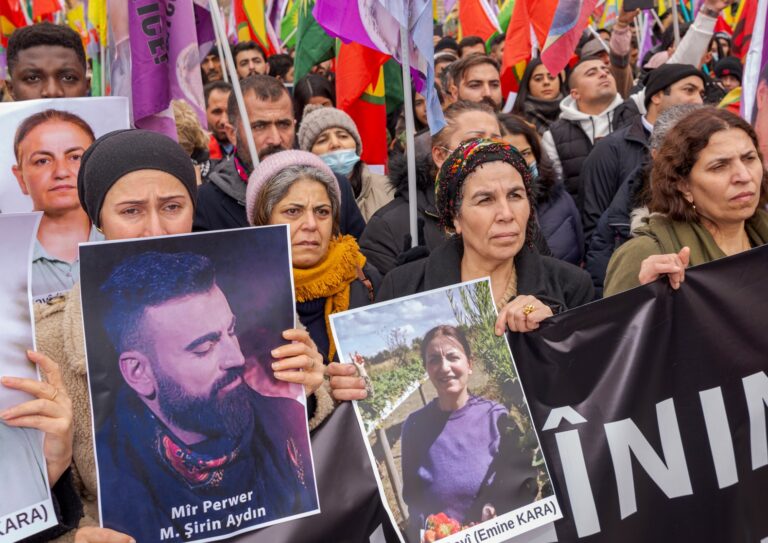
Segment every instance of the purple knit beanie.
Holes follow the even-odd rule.
[[[309,152],[297,150],[286,150],[268,156],[257,165],[248,180],[246,194],[246,211],[248,223],[254,226],[255,207],[260,194],[267,184],[276,175],[285,169],[294,166],[307,166],[315,168],[327,175],[334,182],[340,205],[341,193],[337,178],[329,167],[317,156]]]

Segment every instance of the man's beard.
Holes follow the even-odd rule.
[[[253,171],[254,167],[251,159],[247,141],[245,138],[241,138],[241,131],[238,128],[236,138],[237,157],[248,173],[249,174]],[[269,145],[266,147],[257,151],[260,160],[261,160],[275,153],[287,150],[287,148],[282,145]]]
[[[244,380],[244,368],[237,368],[232,370],[215,382],[208,397],[192,397],[170,378],[156,371],[159,409],[170,423],[185,430],[209,436],[225,435],[234,438],[241,437],[248,428],[252,426],[254,417],[248,398],[250,391]],[[239,377],[243,380],[241,385],[219,397],[219,391]]]

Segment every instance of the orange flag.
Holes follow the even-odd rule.
[[[535,35],[541,50],[545,42],[558,4],[557,0],[517,0],[506,33],[504,53],[502,62],[501,75],[502,89],[505,95],[511,92],[517,91],[519,80],[525,64],[531,57],[532,42],[531,37],[531,31]]]

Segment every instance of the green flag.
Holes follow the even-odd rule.
[[[399,63],[395,59],[390,59],[384,64],[385,92],[387,115],[389,115],[403,104],[404,100],[402,74],[402,69]]]
[[[334,57],[334,39],[327,35],[315,20],[312,12],[315,2],[314,0],[297,0],[298,6],[298,19],[296,35],[296,47],[294,64],[295,70],[295,80],[297,81],[306,75],[314,65]]]
[[[505,0],[499,12],[498,17],[498,21],[502,32],[506,32],[507,28],[508,28],[512,13],[515,4],[515,0]]]
[[[285,48],[294,48],[296,45],[296,35],[298,28],[298,24],[300,0],[295,1],[291,0],[281,22],[280,31],[280,38]]]

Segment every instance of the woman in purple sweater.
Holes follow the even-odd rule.
[[[465,335],[458,327],[440,324],[426,333],[421,346],[421,355],[428,375],[438,394],[437,398],[407,418],[402,429],[402,457],[403,497],[409,509],[408,541],[420,541],[419,535],[429,515],[442,512],[464,525],[480,522],[532,502],[536,495],[536,471],[531,465],[532,456],[518,446],[520,434],[508,418],[506,408],[496,402],[469,394],[468,383],[474,364],[469,343]]]

